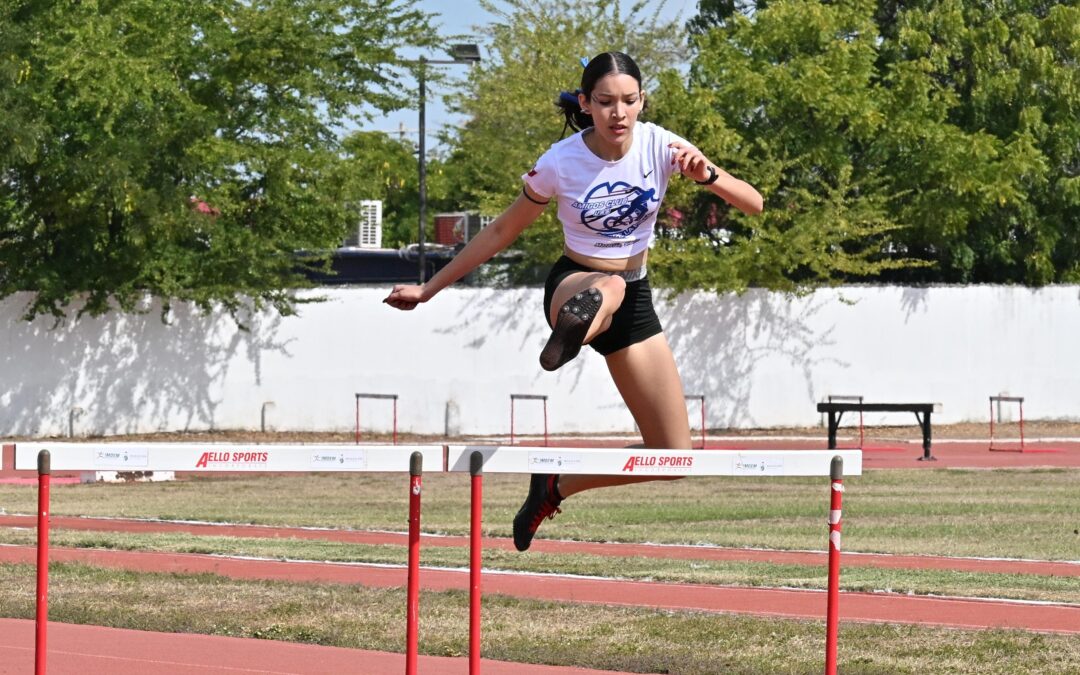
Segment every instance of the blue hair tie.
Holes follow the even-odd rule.
[[[560,94],[560,100],[567,104],[571,106],[577,106],[579,103],[577,93],[563,91]]]
[[[587,67],[590,60],[586,57],[581,57],[580,62],[583,68]]]

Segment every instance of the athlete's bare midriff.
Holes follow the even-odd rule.
[[[564,247],[564,254],[576,263],[597,271],[614,272],[620,272],[638,269],[646,264],[648,249],[644,250],[628,258],[598,258],[583,255]]]

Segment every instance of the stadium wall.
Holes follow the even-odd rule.
[[[602,358],[589,350],[555,374],[541,371],[536,360],[549,332],[540,312],[541,289],[447,289],[433,302],[410,312],[397,312],[381,303],[388,286],[319,290],[325,302],[302,305],[298,316],[283,317],[268,311],[242,316],[243,329],[225,311],[205,316],[190,306],[176,305],[163,324],[160,306],[149,301],[143,314],[115,314],[56,323],[52,318],[22,321],[29,295],[16,295],[1,301],[0,434],[6,437],[88,435],[212,429],[353,430],[355,392],[399,394],[399,430],[427,434],[507,434],[509,427],[509,393],[547,394],[551,433],[630,432],[635,427],[609,378]],[[814,426],[822,421],[813,404],[831,394],[863,395],[868,401],[943,403],[937,422],[986,421],[990,394],[1023,395],[1028,418],[1076,419],[1080,410],[1080,373],[1074,340],[1080,333],[1080,287],[865,287],[827,288],[801,297],[755,290],[740,295],[695,293],[659,300],[657,306],[683,375],[685,392],[708,396],[707,425],[712,428]],[[362,401],[362,425],[366,432],[391,429],[390,401]],[[526,434],[542,431],[541,405],[527,401],[518,404],[515,432]],[[867,424],[908,422],[897,418],[867,416]]]

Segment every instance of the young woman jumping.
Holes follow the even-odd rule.
[[[456,257],[423,285],[396,285],[384,302],[400,310],[412,310],[508,247],[555,199],[564,234],[564,253],[550,271],[545,285],[544,312],[553,332],[540,355],[541,367],[552,372],[574,358],[585,343],[604,356],[614,383],[640,429],[645,448],[690,449],[691,437],[680,376],[652,302],[646,264],[657,216],[670,179],[679,171],[747,215],[761,212],[763,199],[753,187],[717,167],[689,142],[654,124],[637,122],[646,100],[639,68],[627,54],[606,51],[592,59],[584,68],[579,91],[561,96],[559,102],[569,125],[579,132],[552,145],[525,175],[521,194],[500,216],[474,237]],[[559,513],[562,500],[587,489],[666,479],[662,477],[536,474],[532,476],[528,495],[512,524],[517,550],[527,550],[542,520]]]

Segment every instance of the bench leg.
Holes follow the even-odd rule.
[[[915,412],[915,414],[923,433],[923,454],[917,461],[936,461],[936,458],[931,455],[931,412],[927,411],[920,416],[920,412]]]
[[[837,445],[836,446],[837,431],[843,412],[830,411],[828,414],[828,449],[836,449]]]

